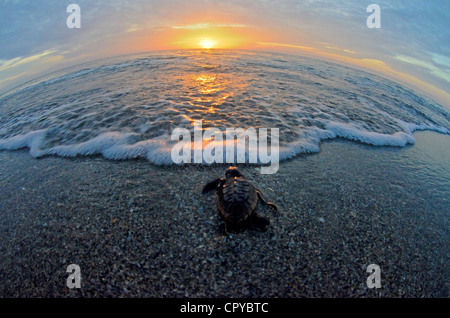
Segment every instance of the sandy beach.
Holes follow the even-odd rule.
[[[0,152],[0,175],[1,181],[0,204],[0,297],[449,297],[449,230],[450,182],[448,165],[450,137],[436,133],[423,132],[414,134],[417,144],[403,148],[391,147],[375,147],[339,140],[322,143],[320,153],[300,156],[281,163],[279,173],[272,175],[261,175],[256,166],[239,166],[241,170],[281,210],[278,217],[260,205],[260,212],[271,220],[271,228],[265,233],[247,231],[226,236],[220,229],[222,221],[216,210],[215,194],[201,195],[201,189],[205,183],[224,174],[226,165],[205,166],[189,165],[155,166],[143,160],[131,161],[111,161],[98,157],[67,159],[56,157],[32,158],[26,150]],[[369,289],[366,285],[368,264],[378,264],[381,269],[381,289]],[[82,280],[80,289],[69,289],[66,285],[68,264],[79,264]]]

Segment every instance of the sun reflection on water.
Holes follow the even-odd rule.
[[[180,102],[175,106],[182,120],[179,124],[189,126],[192,133],[200,127],[195,126],[195,120],[202,120],[201,132],[209,128],[218,128],[218,133],[234,126],[234,122],[233,118],[241,106],[235,99],[238,95],[247,90],[249,85],[246,75],[235,71],[235,67],[231,68],[228,60],[222,58],[223,51],[219,50],[212,52],[208,52],[204,51],[195,51],[195,56],[191,56],[191,60],[186,66],[187,71],[178,73],[172,81],[180,88],[179,95]],[[205,137],[202,141],[202,148],[209,144],[214,145],[223,141],[212,138]]]

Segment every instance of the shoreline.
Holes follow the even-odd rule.
[[[254,166],[244,165],[240,169],[281,211],[277,218],[261,207],[261,212],[271,220],[271,227],[266,233],[246,232],[226,236],[219,231],[221,221],[215,206],[215,195],[201,196],[201,188],[206,182],[223,175],[227,165],[207,166],[155,166],[144,160],[112,161],[99,157],[67,158],[54,157],[32,158],[27,150],[13,151],[0,151],[0,176],[5,187],[0,195],[0,210],[2,214],[0,225],[0,297],[353,297],[449,297],[448,241],[449,235],[448,207],[449,203],[448,177],[445,173],[445,157],[437,149],[450,143],[448,136],[430,132],[417,132],[415,145],[403,147],[375,147],[338,139],[322,141],[319,153],[302,155],[281,162],[278,174],[262,175]],[[381,265],[382,289],[370,289],[365,286],[367,266],[373,263]],[[68,264],[77,264],[81,267],[82,289],[70,291],[66,286]],[[435,161],[430,164],[423,153]]]

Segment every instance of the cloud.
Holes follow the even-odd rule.
[[[126,30],[125,32],[127,33],[139,31],[140,31],[144,29],[137,24],[131,24]]]
[[[431,53],[433,62],[437,64],[442,67],[446,68],[450,68],[450,57],[437,54]]]
[[[332,50],[346,53],[351,54],[356,54],[356,51],[351,50],[349,49],[345,49],[335,46],[330,45],[327,43],[320,43],[326,48]]]
[[[181,29],[196,30],[200,29],[219,28],[241,28],[246,27],[246,25],[240,24],[221,24],[201,23],[197,23],[199,24],[195,24],[180,26],[172,26],[173,29]]]
[[[415,58],[409,56],[399,55],[394,57],[395,59],[407,63],[426,69],[430,73],[450,83],[450,71],[445,71],[441,68],[437,67],[432,63]],[[450,59],[438,55],[434,55],[433,61],[438,64],[448,67],[450,66]]]
[[[0,84],[6,82],[17,79],[18,78],[26,74],[26,72],[22,72],[22,73],[12,76],[9,77],[4,79],[0,80]]]
[[[12,68],[18,67],[23,65],[40,59],[46,56],[53,54],[58,51],[54,50],[48,50],[37,54],[23,58],[24,57],[18,57],[8,60],[2,60],[2,62],[0,65],[0,72],[8,70]]]
[[[312,47],[298,45],[290,44],[277,43],[269,42],[257,42],[255,43],[263,46],[274,47],[279,47],[292,48],[299,49],[304,51],[317,52],[319,51],[319,49]]]

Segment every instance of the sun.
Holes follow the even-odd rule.
[[[209,49],[214,48],[215,44],[216,46],[216,41],[209,39],[202,39],[199,43],[200,46],[204,49]]]

